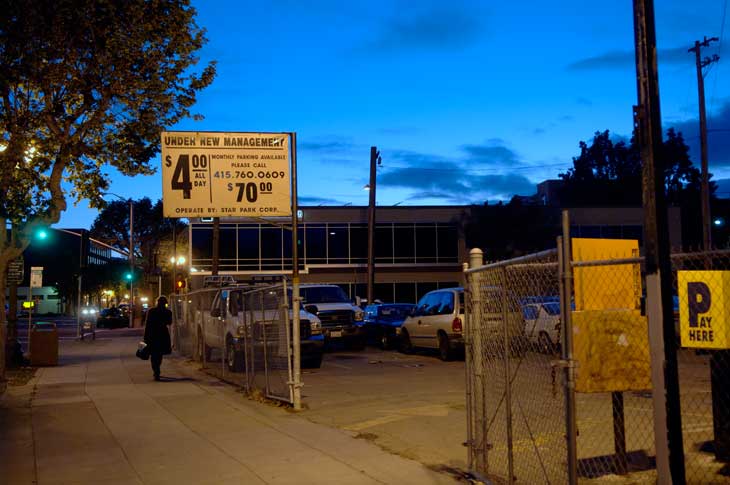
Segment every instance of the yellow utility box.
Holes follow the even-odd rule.
[[[59,343],[58,332],[55,323],[51,322],[37,322],[32,326],[29,338],[30,356],[31,365],[36,366],[53,366],[58,365],[58,351]]]
[[[639,310],[616,309],[614,310],[589,310],[572,312],[571,316],[572,320],[574,345],[574,359],[579,363],[576,372],[576,392],[599,392],[636,391],[651,389],[650,363],[647,318],[641,315]]]

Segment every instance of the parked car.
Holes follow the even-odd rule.
[[[115,307],[102,309],[97,316],[97,328],[111,328],[128,327],[129,322],[128,317],[124,312],[117,307]]]
[[[399,336],[400,350],[408,354],[414,347],[438,349],[440,358],[445,361],[453,359],[458,352],[463,351],[464,346],[463,333],[464,311],[464,288],[451,288],[431,291],[421,298],[413,311],[406,319],[400,328]]]
[[[216,292],[209,310],[200,310],[196,311],[197,335],[197,356],[201,359],[210,360],[213,348],[217,348],[223,352],[224,346],[227,368],[233,372],[243,372],[245,368],[245,355],[247,343],[263,355],[264,347],[270,352],[281,352],[285,340],[278,337],[282,320],[281,307],[276,290],[262,297],[263,306],[249,309],[244,306],[246,288],[235,287],[230,289],[224,288]],[[302,368],[319,368],[322,362],[324,342],[321,323],[317,316],[309,313],[304,309],[300,309],[299,315],[301,364]],[[290,307],[286,319],[291,326],[293,322],[293,312]]]
[[[322,327],[326,342],[341,341],[348,347],[355,349],[363,349],[365,344],[364,317],[364,311],[353,303],[339,286],[332,284],[303,284],[299,286],[302,308],[308,312],[317,316],[321,322]]]
[[[542,303],[530,303],[522,306],[522,310],[525,324],[525,334],[530,342],[535,346],[539,352],[551,354],[556,353],[560,347],[561,331],[560,303],[553,301]]]
[[[364,326],[368,340],[378,342],[383,349],[388,349],[393,347],[397,341],[397,334],[404,321],[417,306],[413,304],[391,303],[382,303],[365,306]]]

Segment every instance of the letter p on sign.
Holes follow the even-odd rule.
[[[712,300],[711,293],[709,286],[703,282],[688,282],[687,287],[689,311],[689,327],[699,327],[698,315],[706,313],[710,310]]]
[[[679,320],[679,330],[682,347],[717,349],[723,349],[730,348],[730,332],[728,328],[730,305],[730,271],[679,271],[677,276],[678,280]]]

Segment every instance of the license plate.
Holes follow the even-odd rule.
[[[343,336],[341,331],[331,331],[330,333],[330,337],[335,338]]]

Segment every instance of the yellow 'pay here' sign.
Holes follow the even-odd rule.
[[[728,332],[728,324],[730,308],[730,271],[678,271],[678,278],[679,318],[681,343],[683,347],[715,349],[724,349],[730,347],[730,342]]]

